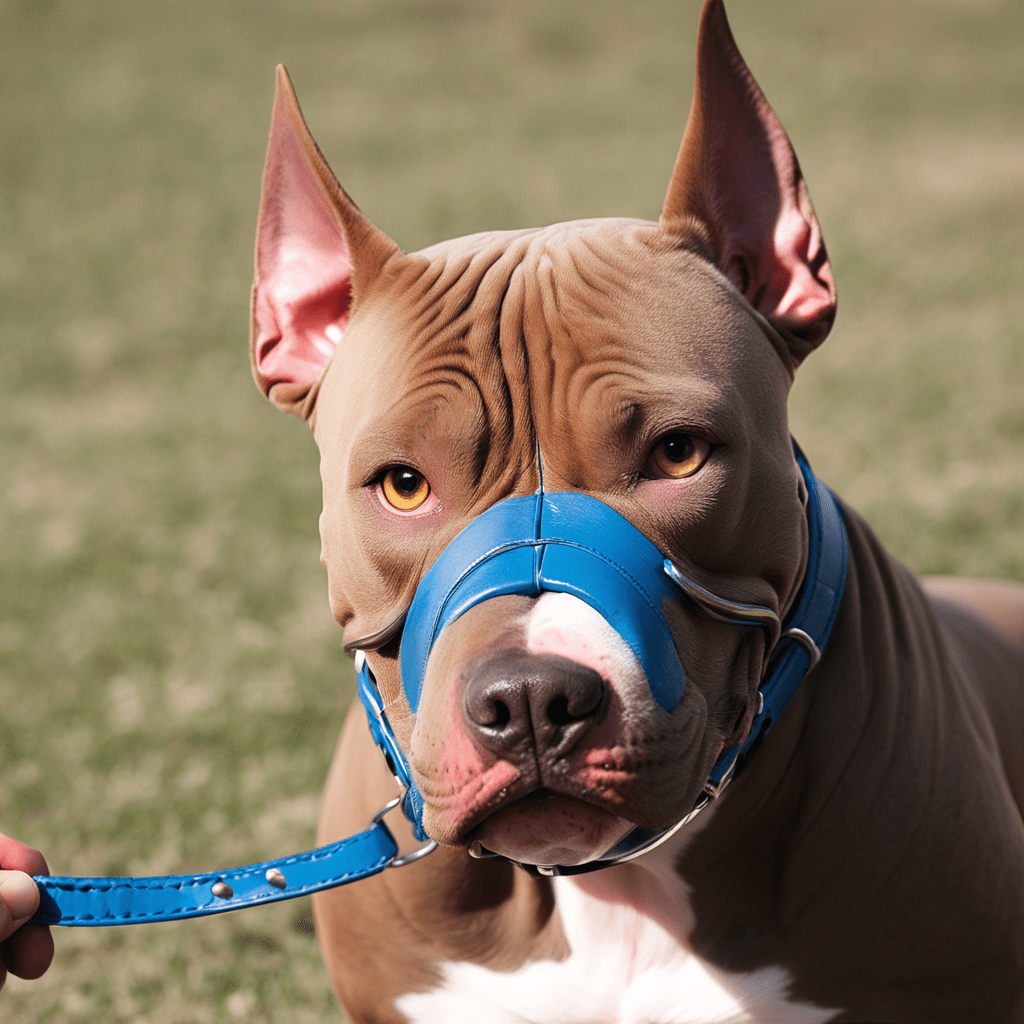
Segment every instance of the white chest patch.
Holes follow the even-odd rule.
[[[476,1024],[825,1024],[837,1011],[786,1000],[788,977],[782,968],[769,968],[746,974],[723,973],[702,961],[665,929],[629,904],[607,902],[589,897],[569,878],[556,878],[555,883],[558,910],[571,951],[567,960],[530,962],[515,972],[501,973],[468,963],[450,962],[442,965],[443,984],[431,992],[405,995],[396,1004],[412,1024],[450,1024],[454,1021],[472,1021]]]

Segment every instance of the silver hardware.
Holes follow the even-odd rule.
[[[426,856],[434,851],[438,846],[437,842],[431,840],[421,848],[403,857],[393,860],[388,866],[391,868],[400,868],[408,865]]]
[[[674,563],[667,559],[663,563],[664,572],[702,612],[718,621],[738,625],[755,625],[763,627],[767,631],[768,641],[765,650],[765,669],[777,644],[783,639],[793,639],[803,645],[810,655],[809,671],[815,667],[822,657],[821,651],[812,637],[799,627],[792,627],[783,631],[781,620],[771,609],[765,606],[744,604],[726,599],[712,593],[684,575]],[[763,696],[757,713],[763,711]]]
[[[810,661],[807,672],[811,671],[820,661],[822,654],[818,646],[812,637],[803,630],[796,627],[788,628],[782,635],[782,638],[790,638],[795,640],[802,644],[807,650],[810,656]]]
[[[406,866],[424,857],[435,850],[438,844],[432,840],[422,847],[403,857],[396,857],[389,862],[387,868],[398,868]],[[384,820],[385,815],[400,805],[404,797],[404,793],[389,801],[374,817],[371,823],[373,825],[380,825],[387,833],[389,837],[394,838],[387,824]]]
[[[271,885],[279,889],[283,889],[287,887],[287,883],[284,875],[276,868],[270,868],[265,873],[265,880]]]
[[[660,835],[654,837],[640,847],[628,853],[601,862],[602,867],[624,864],[654,850],[670,839],[680,830],[696,818],[696,816],[721,794],[731,780],[739,755],[738,750],[736,756],[721,780],[718,784],[714,784],[709,780],[705,785],[693,808],[673,826]],[[557,874],[557,867],[552,871]],[[540,873],[546,873],[539,868]]]
[[[768,607],[735,602],[712,593],[684,575],[674,563],[667,559],[663,563],[664,572],[683,592],[694,603],[708,616],[722,622],[738,625],[756,625],[765,629],[768,637],[766,652],[770,653],[774,648],[780,636],[782,625],[778,615]]]
[[[384,816],[399,805],[403,796],[396,796],[385,805],[374,817],[371,822],[371,825],[382,824],[387,829],[386,823],[383,820]]]
[[[216,897],[222,899],[230,899],[234,894],[232,887],[227,883],[223,881],[219,881],[212,886],[212,894]]]

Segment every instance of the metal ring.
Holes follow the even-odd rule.
[[[438,845],[436,841],[431,840],[427,844],[415,851],[403,857],[395,859],[387,866],[390,868],[400,868],[419,860],[435,850]]]
[[[803,630],[796,627],[791,627],[784,632],[780,639],[792,638],[803,645],[810,655],[810,662],[806,671],[809,672],[815,667],[820,660],[822,656],[820,649],[812,637]]]
[[[424,846],[403,857],[396,857],[389,862],[387,868],[400,868],[419,860],[435,850],[438,845],[436,841],[431,840]],[[371,824],[380,826],[394,839],[390,829],[384,820],[384,816],[399,806],[404,798],[404,793],[389,801],[373,818]]]

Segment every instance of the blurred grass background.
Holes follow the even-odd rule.
[[[409,250],[455,234],[595,215],[657,216],[689,105],[698,0],[271,0],[257,5],[231,0],[0,0],[0,829],[41,847],[57,874],[194,872],[292,852],[313,842],[319,793],[353,680],[327,605],[317,539],[318,457],[304,424],[283,419],[253,389],[245,353],[251,249],[276,62],[288,64],[313,131],[341,180],[367,213]],[[730,0],[738,42],[797,145],[841,289],[839,322],[827,344],[801,369],[793,400],[794,429],[819,472],[867,516],[898,556],[916,570],[1024,577],[1024,4],[1010,0]],[[149,928],[57,932],[57,963],[40,983],[10,981],[0,1000],[0,1018],[14,1022],[338,1021],[304,904],[289,903],[214,920]]]

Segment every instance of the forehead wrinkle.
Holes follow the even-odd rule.
[[[598,246],[592,236],[584,234],[570,237],[564,250],[576,274],[563,280],[560,287],[567,291],[572,290],[572,299],[585,309],[597,315],[606,316],[610,306],[614,311],[623,285],[621,263],[611,260],[605,251],[606,247]],[[581,284],[582,288],[572,287]],[[599,296],[600,302],[594,297]]]
[[[523,455],[514,449],[515,399],[509,377],[523,374],[521,328],[506,316],[506,297],[526,244],[524,239],[509,250],[497,244],[476,252],[451,251],[437,246],[429,271],[421,275],[426,287],[412,295],[399,296],[392,308],[394,332],[415,340],[415,348],[396,364],[388,405],[363,430],[353,452],[353,462],[363,465],[396,449],[430,458],[423,443],[432,430],[444,430],[446,438],[436,437],[440,458],[457,464],[460,476],[475,489],[501,487],[503,477],[523,474]],[[415,322],[411,330],[407,326],[410,312]]]
[[[736,369],[742,347],[716,343],[716,358],[703,358],[703,320],[712,312],[702,298],[695,306],[688,293],[694,288],[674,259],[666,260],[628,237],[634,226],[626,225],[627,230],[546,235],[529,277],[536,299],[526,346],[536,368],[531,370],[531,403],[541,434],[545,460],[552,459],[566,479],[580,484],[585,474],[625,474],[645,453],[639,450],[673,429],[691,429],[722,442],[739,441],[752,427],[733,407]],[[691,256],[684,261],[687,272],[700,262]],[[664,307],[668,315],[659,317],[655,310]]]
[[[512,273],[538,230],[483,234],[441,243],[416,255],[429,259],[429,268],[422,276],[425,286],[418,298],[416,312],[422,323],[428,324],[438,320],[448,325],[455,324],[470,314],[474,322],[486,317],[493,322],[496,330],[501,301]]]
[[[622,285],[621,266],[617,271],[609,255],[628,244],[619,224],[606,242],[606,232],[553,231],[537,241],[535,258],[527,269],[529,295],[526,345],[531,364],[531,407],[547,443],[559,449],[560,461],[577,462],[581,454],[573,424],[583,399],[591,399],[595,386],[601,394],[618,384],[619,390],[640,390],[640,375],[631,365],[629,348],[614,339],[623,335],[618,303]]]
[[[425,470],[425,461],[437,456],[448,459],[458,467],[475,467],[479,462],[479,451],[488,446],[488,419],[481,391],[471,376],[458,374],[446,378],[423,381],[398,396],[359,431],[354,440],[350,478],[360,486],[369,475],[388,463],[410,463]],[[428,447],[442,441],[442,449]],[[458,428],[453,430],[453,419]]]
[[[488,401],[484,390],[474,376],[460,367],[446,366],[442,372],[449,374],[446,378],[423,384],[413,390],[407,398],[416,402],[420,390],[425,393],[420,403],[425,406],[431,401],[429,393],[446,388],[457,391],[460,396],[469,394],[473,411],[456,409],[456,401],[449,400],[443,393],[439,394],[427,411],[427,421],[421,424],[421,433],[425,438],[430,423],[439,417],[441,404],[459,415],[457,429],[453,434],[450,450],[454,462],[467,473],[473,486],[479,485],[484,475],[490,451],[494,446],[495,420],[498,424],[497,434],[504,434],[502,426],[508,417],[500,401],[495,416],[491,412],[493,403]]]

